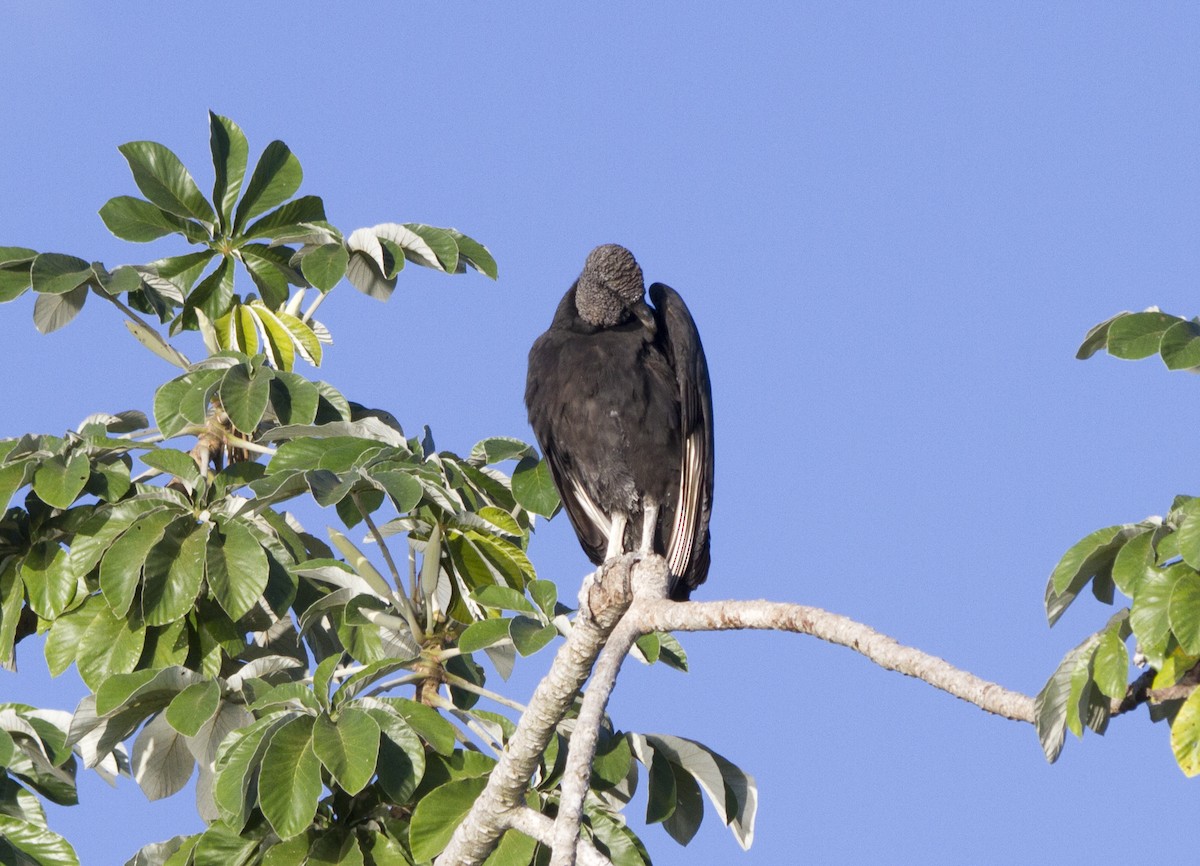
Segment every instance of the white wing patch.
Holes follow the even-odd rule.
[[[694,544],[697,519],[699,515],[702,484],[702,471],[701,459],[703,432],[693,431],[685,440],[681,463],[680,489],[672,528],[667,544],[667,560],[670,573],[676,577],[684,574],[690,561]]]

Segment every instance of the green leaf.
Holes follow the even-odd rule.
[[[1172,631],[1184,651],[1192,655],[1200,655],[1200,575],[1188,567],[1179,567],[1168,603],[1168,617]]]
[[[141,461],[148,466],[175,477],[186,483],[189,489],[194,488],[201,479],[199,469],[195,460],[187,453],[173,448],[158,448],[141,454]]]
[[[132,605],[142,574],[143,567],[151,549],[162,538],[168,524],[180,514],[172,509],[154,512],[130,526],[108,549],[101,562],[99,582],[105,601],[117,616],[124,617]]]
[[[51,676],[59,676],[74,662],[84,634],[101,608],[107,608],[102,599],[92,596],[85,599],[81,605],[66,612],[55,620],[48,633],[44,649],[44,653]],[[6,576],[16,577],[16,568],[7,570],[0,568],[0,597],[9,598],[8,589],[4,584]],[[18,579],[16,599],[19,606],[21,585]],[[7,617],[7,611],[2,611],[0,615]]]
[[[264,348],[270,362],[276,370],[290,371],[294,365],[295,349],[292,335],[282,323],[277,315],[271,312],[265,305],[255,302],[245,308],[255,318],[266,338]]]
[[[276,371],[271,381],[270,388],[271,406],[280,425],[304,425],[311,424],[315,418],[320,396],[316,386],[300,375],[284,371]]]
[[[484,866],[527,866],[532,862],[538,844],[534,839],[515,830],[507,830],[502,837],[498,845],[484,863]]]
[[[511,620],[504,618],[482,620],[474,622],[462,633],[458,643],[459,649],[465,653],[471,653],[500,642],[509,640],[509,628]]]
[[[83,490],[91,473],[90,461],[85,453],[77,453],[66,459],[60,455],[56,455],[43,461],[36,471],[33,478],[33,490],[41,500],[56,508],[65,509],[70,507]]]
[[[240,232],[248,220],[273,208],[290,198],[300,186],[303,175],[299,161],[282,141],[277,140],[272,142],[265,148],[256,165],[243,197],[237,209],[233,227],[235,232]]]
[[[143,570],[142,615],[148,625],[165,625],[180,619],[192,609],[204,579],[208,542],[213,525],[208,523],[198,524],[189,514],[176,520],[167,527],[162,540],[152,550]]]
[[[552,625],[544,625],[534,619],[517,615],[512,621],[510,628],[513,643],[518,652],[523,656],[529,656],[544,648],[557,634],[557,629]]]
[[[266,306],[272,310],[281,308],[288,300],[289,284],[303,285],[304,281],[301,274],[290,265],[291,249],[284,247],[277,248],[259,244],[245,244],[241,249],[241,259],[254,281]]]
[[[57,542],[42,542],[33,545],[21,564],[20,572],[29,600],[30,607],[43,619],[52,620],[61,614],[75,597],[77,586],[76,577],[67,566],[68,554]]]
[[[227,371],[221,381],[218,392],[223,407],[236,428],[246,434],[253,434],[266,411],[269,402],[271,374],[269,368],[261,367],[251,370],[245,365],[235,365]]]
[[[64,838],[42,826],[7,814],[0,813],[0,862],[10,863],[14,866],[79,866],[79,860],[73,848]]]
[[[664,820],[663,825],[667,833],[680,845],[687,845],[695,835],[702,821],[704,809],[701,791],[693,776],[677,765],[670,763],[670,768],[675,784],[675,804],[671,815]]]
[[[1167,329],[1162,335],[1159,351],[1168,369],[1188,369],[1200,366],[1200,325],[1195,321],[1179,321]]]
[[[1129,657],[1125,642],[1116,629],[1106,629],[1101,638],[1093,659],[1093,676],[1097,687],[1108,698],[1118,700],[1125,697],[1129,671]]]
[[[1134,596],[1143,578],[1154,566],[1154,552],[1153,548],[1154,532],[1148,529],[1129,540],[1118,552],[1112,568],[1112,577],[1118,589],[1130,598]]]
[[[1131,315],[1130,311],[1123,311],[1089,329],[1076,354],[1076,358],[1082,360],[1089,358],[1101,349],[1105,348],[1107,344],[1108,332],[1113,322],[1120,318]]]
[[[328,292],[345,276],[349,260],[349,253],[342,243],[327,243],[314,248],[300,258],[300,267],[305,278],[315,287],[322,292]]]
[[[262,547],[249,530],[239,520],[229,520],[210,535],[207,546],[206,571],[209,587],[220,605],[233,620],[238,620],[252,608],[266,588],[268,576],[268,561]]]
[[[1163,335],[1172,325],[1183,320],[1156,310],[1122,316],[1112,321],[1108,329],[1107,346],[1109,353],[1116,357],[1126,359],[1138,359],[1147,357],[1158,352]]]
[[[386,275],[384,262],[383,245],[370,229],[357,229],[345,242],[349,252],[345,275],[352,285],[361,292],[377,300],[386,301],[394,290],[397,281],[395,277]]]
[[[421,500],[423,489],[419,481],[410,473],[398,470],[380,470],[368,470],[368,478],[377,483],[380,488],[390,497],[396,510],[402,514],[406,513],[414,509]]]
[[[494,586],[485,586],[472,592],[470,597],[486,607],[509,610],[529,614],[536,617],[539,613],[523,594],[511,587]]]
[[[651,764],[649,768],[646,816],[645,820],[647,824],[659,823],[667,820],[675,812],[677,805],[677,790],[673,765],[663,757],[652,751]],[[699,795],[698,786],[695,793]]]
[[[264,816],[281,839],[287,839],[308,829],[313,820],[322,787],[319,761],[313,750],[314,717],[302,715],[286,723],[276,731],[264,753],[260,773],[258,791],[259,803]]]
[[[546,517],[552,517],[562,505],[548,466],[544,460],[538,460],[531,456],[526,456],[520,460],[512,476],[512,493],[518,503],[527,510]]]
[[[278,310],[274,315],[291,336],[296,350],[306,362],[314,366],[320,366],[323,356],[323,350],[319,339],[309,324],[283,310]]]
[[[1200,690],[1193,690],[1180,708],[1171,725],[1171,745],[1179,766],[1188,777],[1200,776]]]
[[[439,754],[448,756],[453,753],[457,741],[454,727],[435,710],[418,702],[405,698],[388,698],[385,702]]]
[[[187,299],[189,305],[200,309],[212,320],[218,320],[227,313],[231,306],[233,299],[234,273],[233,261],[230,256],[223,256],[217,267],[190,292]]]
[[[48,334],[58,330],[70,323],[82,309],[88,296],[88,285],[82,284],[62,294],[39,294],[34,305],[33,315],[35,327],[41,334]]]
[[[91,264],[82,259],[64,254],[42,253],[35,258],[31,267],[31,284],[34,291],[40,294],[55,295],[67,293],[87,283],[93,276]]]
[[[457,244],[459,252],[459,258],[457,272],[465,271],[464,265],[467,264],[495,281],[498,277],[497,264],[487,248],[473,239],[453,229],[447,229],[446,232],[453,237]]]
[[[216,763],[213,796],[221,817],[239,831],[243,828],[255,803],[258,791],[252,785],[256,777],[263,757],[273,736],[282,726],[296,717],[295,713],[267,716],[231,734],[220,746]]]
[[[1176,581],[1181,573],[1195,574],[1188,565],[1180,563],[1163,570],[1156,570],[1146,575],[1133,602],[1130,617],[1130,623],[1139,645],[1153,666],[1160,667],[1170,633],[1169,604]]]
[[[131,196],[118,196],[109,200],[99,211],[101,219],[112,234],[121,239],[133,242],[148,242],[173,233],[187,234],[193,230],[185,220],[163,210],[150,202]]]
[[[265,238],[273,239],[299,226],[312,223],[324,223],[326,218],[322,198],[312,195],[306,195],[288,202],[265,216],[247,228],[242,237],[246,239]]]
[[[215,214],[189,173],[175,154],[163,145],[148,141],[136,141],[124,144],[118,148],[128,162],[136,184],[146,198],[162,209],[179,217],[192,218],[208,224],[215,223]]]
[[[409,831],[410,849],[415,860],[419,862],[429,861],[441,853],[479,795],[486,785],[486,778],[478,777],[452,781],[435,789],[424,796],[418,803],[412,815]]]
[[[205,831],[195,846],[190,859],[185,859],[178,866],[185,864],[189,866],[246,866],[250,857],[259,844],[258,840],[252,837],[246,838],[219,824],[213,824]],[[177,866],[174,862],[163,866]]]
[[[452,235],[446,230],[423,224],[413,223],[408,223],[403,226],[420,237],[434,254],[440,269],[453,274],[458,268],[458,245]],[[424,254],[412,260],[424,265]]]
[[[116,615],[105,605],[100,605],[80,640],[77,653],[77,665],[81,678],[94,692],[113,674],[130,672],[134,669],[143,650],[146,635],[144,627],[135,625],[124,618]]]
[[[231,120],[210,111],[210,147],[214,169],[213,203],[216,207],[219,226],[224,230],[229,230],[234,205],[242,186],[248,162],[248,142],[240,127]]]
[[[189,685],[172,699],[165,712],[166,721],[179,733],[189,737],[195,737],[203,726],[214,716],[220,703],[221,689],[215,680],[208,679]]]
[[[380,741],[380,727],[366,711],[352,707],[345,707],[338,714],[336,720],[324,714],[317,719],[313,732],[313,751],[338,785],[347,793],[353,795],[360,792],[375,773]]]

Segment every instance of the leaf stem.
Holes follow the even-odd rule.
[[[403,581],[385,540],[367,509],[363,506],[359,492],[352,491],[351,496],[372,537],[378,545],[392,575],[396,590],[394,595],[407,621],[414,638],[420,643],[424,640],[426,632],[422,630],[411,601],[403,589]]]
[[[502,695],[480,686],[446,670],[443,674],[444,681],[456,687],[488,699],[514,710],[523,713],[527,707]]]

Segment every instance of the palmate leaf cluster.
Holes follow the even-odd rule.
[[[100,210],[115,235],[139,243],[175,234],[200,250],[112,270],[79,256],[0,248],[0,302],[35,293],[34,321],[43,332],[67,324],[93,294],[117,306],[136,340],[178,369],[154,393],[147,411],[93,414],[67,433],[0,439],[0,657],[0,665],[14,671],[21,640],[41,632],[49,668],[55,676],[74,666],[90,692],[71,713],[0,704],[0,862],[76,864],[72,846],[48,827],[38,797],[73,804],[77,767],[134,778],[150,799],[175,795],[196,776],[196,804],[209,829],[145,847],[131,864],[418,864],[436,857],[469,808],[514,728],[513,718],[480,705],[517,706],[490,688],[488,671],[507,677],[517,660],[547,647],[573,626],[554,583],[538,577],[527,551],[536,518],[558,511],[558,495],[532,446],[507,436],[482,439],[465,456],[437,448],[428,430],[410,437],[392,414],[360,405],[332,385],[296,371],[296,357],[319,366],[328,335],[312,313],[343,278],[378,299],[389,296],[406,261],[452,275],[472,268],[494,278],[496,265],[485,247],[459,232],[415,223],[386,223],[344,235],[326,221],[321,199],[297,194],[300,164],[282,141],[269,144],[250,173],[246,139],[233,122],[210,114],[214,191],[207,200],[179,158],[159,143],[137,141],[121,147],[142,197],[118,196]],[[637,866],[651,859],[621,815],[642,776],[650,786],[647,817],[683,844],[692,838],[705,811],[701,791],[743,845],[751,839],[757,798],[751,779],[718,754],[678,737],[605,731],[584,830],[618,865]],[[547,750],[526,801],[553,816],[573,719],[566,718]],[[514,865],[546,862],[548,851],[511,830],[491,862]],[[643,658],[686,669],[686,654],[670,635],[648,635],[638,643]],[[206,355],[192,362],[171,339],[187,329],[201,332]],[[301,521],[321,507],[341,526],[315,535]]]
[[[1200,497],[1177,495],[1166,515],[1097,530],[1070,547],[1054,570],[1046,588],[1046,610],[1052,626],[1084,589],[1104,604],[1116,604],[1117,593],[1128,600],[1103,627],[1069,652],[1037,697],[1037,730],[1047,757],[1052,761],[1059,756],[1067,729],[1081,738],[1086,727],[1103,734],[1114,707],[1132,695],[1129,638],[1134,638],[1138,662],[1147,667],[1150,693],[1195,684],[1200,673]],[[1169,369],[1200,368],[1200,324],[1153,309],[1138,313],[1121,313],[1091,329],[1077,356],[1086,359],[1102,349],[1119,358],[1138,359],[1158,354]],[[1183,688],[1183,695],[1150,702],[1151,719],[1170,722],[1172,747],[1180,768],[1191,777],[1200,774],[1200,690]]]

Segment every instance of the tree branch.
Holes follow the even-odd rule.
[[[644,559],[632,574],[634,604],[618,624],[608,639],[595,667],[570,739],[567,763],[562,781],[559,809],[554,827],[551,866],[575,866],[584,801],[590,785],[591,770],[606,706],[613,690],[622,664],[636,641],[644,632],[637,616],[632,616],[640,599],[665,600],[669,578],[665,561],[660,556]]]
[[[682,604],[664,600],[638,599],[627,616],[636,619],[644,633],[656,631],[708,631],[742,629],[759,629],[789,631],[808,635],[855,650],[883,668],[914,677],[989,712],[1016,721],[1034,723],[1034,702],[1032,697],[1010,690],[955,667],[943,659],[905,645],[859,622],[818,608],[795,604],[761,601],[690,602]]]
[[[506,828],[506,814],[523,804],[524,792],[557,725],[574,701],[576,693],[586,679],[604,643],[628,605],[629,574],[636,561],[636,556],[628,555],[610,561],[585,582],[584,592],[588,598],[570,633],[556,655],[549,671],[537,687],[485,788],[437,861],[440,866],[477,866],[485,860]]]
[[[509,827],[533,838],[548,848],[552,846],[552,838],[554,834],[554,822],[548,817],[526,806],[518,806],[506,813]],[[606,857],[588,840],[582,838],[578,844],[578,863],[582,866],[613,866],[610,860]]]

